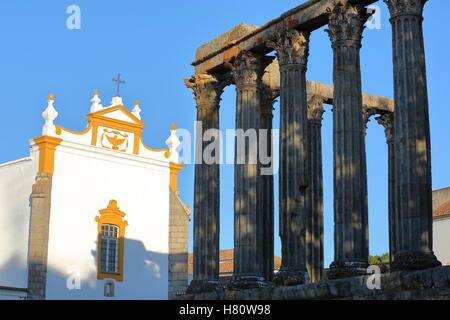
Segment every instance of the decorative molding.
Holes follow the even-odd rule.
[[[42,129],[42,135],[45,136],[54,135],[55,131],[55,126],[53,122],[57,117],[58,113],[54,107],[54,96],[55,95],[51,94],[48,97],[48,103],[47,107],[42,114],[43,119],[44,117],[45,123]]]
[[[35,178],[35,182],[32,186],[32,192],[31,197],[34,198],[44,198],[48,196],[48,191],[50,186],[52,175],[51,173],[40,172]]]
[[[374,119],[379,123],[379,124],[383,126],[385,130],[386,140],[388,144],[394,142],[395,135],[394,134],[394,113],[385,113]]]
[[[383,0],[387,5],[390,12],[392,18],[402,15],[415,15],[422,16],[423,10],[425,3],[429,0]]]
[[[57,138],[49,136],[40,136],[42,137],[35,138],[34,141],[39,147],[39,173],[44,173],[53,174],[54,168],[54,158],[56,147],[61,144],[62,139]]]
[[[180,145],[181,143],[176,134],[176,125],[173,123],[170,128],[170,135],[166,141],[165,142],[168,147],[169,147],[169,151],[165,154],[166,158],[172,158],[171,161],[178,162],[179,162],[179,155],[177,149]]]
[[[309,55],[309,47],[310,31],[300,31],[294,29],[290,30],[285,30],[282,32],[277,34],[275,41],[269,41],[265,44],[276,51],[276,56],[279,62],[280,66],[291,64],[301,64],[306,68]]]
[[[262,81],[262,77],[265,71],[265,68],[272,62],[274,58],[266,56],[261,54],[257,54],[249,51],[242,51],[235,60],[231,67],[234,78],[235,83],[238,88],[247,86],[260,87]]]
[[[270,86],[264,85],[263,85],[261,89],[261,116],[264,117],[273,117],[273,110],[275,110],[272,105],[276,102],[276,98],[280,95],[279,94],[278,90],[274,90],[269,87]]]
[[[192,77],[184,80],[186,87],[192,89],[197,106],[197,108],[214,109],[218,109],[222,94],[225,87],[231,83],[228,78],[224,79],[219,79],[218,76],[213,75],[209,74],[194,74]]]
[[[323,104],[324,100],[322,97],[315,95],[308,95],[308,120],[314,120],[321,121],[323,118],[323,114],[325,111],[324,107],[323,109]]]
[[[95,220],[98,224],[98,243],[97,256],[98,260],[97,265],[97,279],[101,280],[107,278],[114,279],[118,281],[123,281],[124,271],[123,267],[124,257],[124,242],[125,228],[129,225],[127,221],[123,219],[126,215],[124,212],[120,211],[116,200],[110,200],[107,208],[105,209],[99,210],[100,216],[96,216]],[[108,224],[117,226],[119,230],[119,235],[118,239],[119,243],[118,248],[118,273],[105,273],[101,272],[101,261],[102,239],[102,224]]]
[[[350,41],[359,45],[361,45],[362,35],[364,29],[364,25],[369,17],[370,15],[369,10],[359,5],[353,5],[348,2],[339,1],[334,8],[329,10],[329,29],[325,30],[328,34],[333,46],[341,42],[345,42]]]
[[[369,120],[370,122],[370,117],[374,115],[379,113],[380,112],[376,109],[366,107],[368,106],[363,105],[362,115],[363,123],[363,128],[364,134],[365,136],[367,131],[368,125]]]
[[[170,188],[173,192],[178,192],[178,174],[180,170],[184,167],[184,164],[174,163],[175,162],[171,162],[169,163],[170,173],[170,180],[169,184]]]
[[[96,91],[95,89],[93,98],[91,100],[92,105],[91,103],[90,113],[93,113],[104,109],[102,104],[101,103],[102,100],[99,97],[99,93],[97,89]]]
[[[134,107],[131,112],[134,116],[140,120],[141,120],[141,116],[140,114],[142,111],[141,107],[140,109],[140,105],[139,101],[135,101],[134,106]]]
[[[129,143],[128,138],[128,134],[122,133],[118,131],[113,130],[109,131],[108,129],[104,128],[100,139],[101,145],[101,146],[105,148],[110,149],[117,151],[125,152],[128,148]]]

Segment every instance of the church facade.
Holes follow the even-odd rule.
[[[103,107],[97,91],[93,97],[86,130],[77,132],[53,124],[58,114],[54,106],[54,96],[50,95],[43,116],[45,123],[40,137],[30,140],[30,157],[0,165],[0,239],[3,248],[0,252],[0,299],[169,299],[187,286],[187,262],[189,209],[180,199],[178,189],[178,173],[182,168],[176,148],[181,144],[177,137],[175,124],[168,129],[167,149],[153,149],[146,146],[142,140],[143,124],[138,101],[131,112],[124,107],[121,97],[115,96],[108,107]]]

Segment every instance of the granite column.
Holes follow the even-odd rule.
[[[232,67],[236,86],[237,99],[236,110],[235,181],[234,206],[235,210],[234,251],[234,273],[230,285],[231,289],[243,289],[263,287],[267,285],[267,280],[264,276],[263,259],[263,240],[264,234],[263,221],[263,215],[260,210],[259,201],[260,188],[259,181],[260,177],[259,148],[259,130],[261,126],[261,98],[262,76],[265,69],[272,59],[263,55],[257,54],[247,51],[243,51],[236,58]]]
[[[395,114],[394,118],[395,134],[395,165],[396,175],[395,210],[394,221],[396,233],[394,248],[394,255],[391,266],[393,270],[412,270],[429,268],[440,265],[433,252],[432,239],[432,197],[430,136],[428,102],[424,44],[422,25],[423,19],[422,13],[426,0],[383,0],[388,5],[391,16],[393,51]]]
[[[324,111],[322,98],[318,96],[313,95],[308,97],[308,141],[309,145],[308,150],[309,160],[310,184],[307,190],[307,197],[308,213],[306,221],[307,270],[310,276],[310,281],[315,282],[322,281],[324,264],[324,250],[323,241],[324,233],[323,210],[323,181],[322,158],[322,138],[321,134],[322,118]]]
[[[222,290],[219,280],[219,253],[220,211],[219,144],[219,107],[220,97],[225,86],[224,81],[219,81],[217,77],[207,74],[196,74],[191,78],[185,80],[186,87],[193,89],[197,107],[196,140],[194,196],[194,226],[193,279],[188,289],[188,293],[196,293]],[[206,147],[215,144],[211,154],[204,152]],[[205,139],[208,134],[209,138]]]
[[[277,36],[275,41],[266,43],[270,47],[275,49],[280,68],[280,155],[279,196],[279,224],[282,249],[282,261],[281,268],[274,280],[275,285],[295,285],[304,283],[308,281],[308,275],[306,267],[306,224],[307,206],[306,199],[309,182],[309,158],[307,154],[308,143],[307,138],[307,117],[308,109],[307,104],[306,81],[307,62],[309,54],[309,39],[310,33],[306,31],[290,30],[285,30]]]
[[[334,160],[334,229],[335,260],[330,266],[328,277],[331,279],[342,278],[365,274],[368,263],[369,247],[368,226],[367,181],[365,154],[365,142],[363,117],[360,64],[360,52],[363,28],[368,16],[366,9],[353,5],[348,2],[339,2],[329,15],[329,26],[328,33],[332,44],[334,59],[333,79],[334,83],[333,118]]]

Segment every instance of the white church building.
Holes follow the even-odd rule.
[[[30,153],[28,157],[0,165],[0,271],[0,299],[169,299],[187,287],[187,264],[189,208],[180,201],[177,185],[179,171],[183,168],[176,150],[180,143],[177,137],[175,124],[168,128],[167,149],[156,150],[146,146],[142,140],[144,124],[141,120],[139,102],[130,112],[123,104],[121,97],[115,96],[109,107],[103,107],[96,91],[87,118],[87,128],[82,132],[75,132],[53,124],[58,114],[55,108],[53,94],[48,97],[48,105],[42,115],[45,121],[41,136],[30,140]]]

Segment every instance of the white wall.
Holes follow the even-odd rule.
[[[0,242],[1,246],[0,255],[0,286],[26,288],[27,286],[27,262],[30,210],[32,186],[34,182],[37,170],[31,158],[26,158],[0,165]],[[6,298],[2,295],[0,299]]]
[[[149,159],[92,146],[85,146],[63,141],[56,151],[53,181],[49,246],[47,292],[47,299],[103,299],[104,280],[97,280],[97,223],[94,218],[99,215],[99,210],[106,208],[110,200],[116,200],[121,211],[126,213],[125,219],[128,223],[125,235],[124,260],[124,282],[115,282],[115,299],[167,299],[168,291],[168,233],[169,211],[169,172],[168,163]],[[66,285],[68,276],[78,274],[81,279],[81,289],[69,290]]]
[[[436,256],[440,262],[444,265],[450,265],[450,218],[444,219],[434,220],[433,225],[433,249]]]

